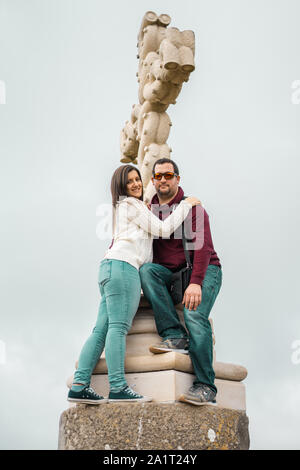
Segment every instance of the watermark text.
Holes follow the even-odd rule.
[[[291,85],[291,89],[293,90],[291,96],[291,102],[292,104],[296,105],[300,104],[300,80],[294,80]]]
[[[6,91],[5,82],[2,80],[0,80],[0,104],[6,104]]]
[[[300,363],[300,339],[296,340],[294,340],[291,346],[292,349],[294,350],[291,356],[291,360],[294,365],[299,365]]]
[[[0,365],[2,364],[6,364],[6,345],[4,341],[0,340]]]
[[[193,210],[183,212],[183,207],[179,208],[179,204],[175,204],[170,207],[166,204],[162,206],[158,204],[152,204],[150,209],[145,207],[141,208],[140,202],[130,202],[121,200],[114,210],[111,204],[99,204],[96,210],[96,216],[100,218],[96,228],[96,235],[101,240],[110,240],[116,237],[133,241],[137,235],[137,240],[154,238],[175,239],[182,239],[184,234],[187,250],[200,250],[204,244],[204,208],[198,204]]]

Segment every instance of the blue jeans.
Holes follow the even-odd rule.
[[[114,391],[118,391],[127,385],[125,378],[124,364],[125,360],[126,344],[126,336],[131,326],[133,319],[138,308],[140,299],[141,287],[139,272],[135,267],[124,261],[109,259],[103,259],[100,265],[98,281],[101,297],[97,321],[92,333],[85,343],[81,351],[78,363],[78,367],[74,375],[73,383],[90,384],[91,376],[94,369],[105,347],[105,357],[107,365],[110,390]]]
[[[202,287],[202,299],[200,304],[195,311],[184,308],[184,319],[189,335],[189,352],[196,377],[194,384],[202,383],[206,384],[217,393],[217,389],[214,383],[215,376],[213,368],[213,353],[212,332],[210,323],[208,318],[222,284],[222,271],[219,266],[209,265],[206,272]],[[168,290],[171,281],[172,273],[168,268],[154,263],[146,263],[140,269],[140,275],[143,292],[145,296],[151,304],[154,314],[158,333],[163,339],[172,338],[187,338],[188,336],[185,329],[181,323]]]

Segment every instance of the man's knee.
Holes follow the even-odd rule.
[[[199,305],[196,311],[192,310],[194,309],[190,310],[188,308],[184,308],[184,320],[187,328],[192,335],[194,333],[193,332],[206,331],[211,332],[211,325],[208,317],[209,313],[204,312],[200,311]]]
[[[139,272],[141,280],[142,283],[147,281],[152,278],[155,271],[155,264],[153,263],[145,263],[140,267]]]

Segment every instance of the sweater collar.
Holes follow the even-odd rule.
[[[170,206],[174,205],[172,204],[177,204],[182,200],[184,196],[184,192],[182,188],[179,185],[178,190],[178,192],[177,193],[171,201],[167,203]],[[159,204],[159,200],[157,194],[155,194],[152,199],[151,204]]]

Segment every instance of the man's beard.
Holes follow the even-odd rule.
[[[173,190],[169,187],[168,186],[168,191],[163,192],[162,193],[158,187],[157,192],[158,196],[162,199],[165,199],[173,196],[174,194],[175,196],[176,190],[172,191]]]

